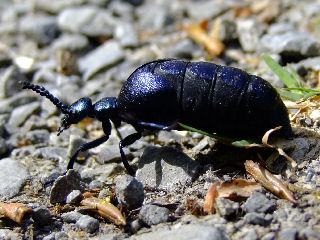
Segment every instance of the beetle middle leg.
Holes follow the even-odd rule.
[[[71,158],[67,166],[67,169],[72,169],[75,162],[79,153],[79,152],[83,152],[96,147],[100,145],[108,140],[111,132],[111,125],[109,121],[107,122],[103,122],[102,125],[105,136],[102,137],[88,143],[86,143],[80,146],[75,153]]]
[[[134,133],[130,135],[129,135],[119,142],[119,146],[121,157],[121,159],[125,167],[129,174],[133,176],[134,175],[134,171],[130,165],[129,164],[124,153],[123,148],[134,143],[134,142],[142,137],[141,131],[137,131],[139,132]]]

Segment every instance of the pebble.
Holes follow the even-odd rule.
[[[111,36],[112,30],[111,23],[115,21],[113,19],[107,10],[105,11],[94,6],[83,6],[85,7],[67,8],[63,10],[63,11],[59,13],[58,18],[58,25],[61,30],[68,32],[85,35],[91,37],[107,36]]]
[[[317,72],[320,71],[320,57],[315,57],[311,58],[305,59],[295,64],[292,64],[292,65],[297,71],[298,72],[302,70],[304,71],[308,70],[312,70]]]
[[[73,134],[71,134],[69,139],[69,143],[67,153],[67,158],[69,159],[74,155],[81,145],[82,145],[88,142],[86,140],[82,138],[77,135]],[[87,157],[88,153],[88,151],[80,151],[78,155],[78,157],[84,158]]]
[[[276,238],[275,233],[271,232],[269,233],[268,233],[261,238],[261,240],[275,240]]]
[[[68,195],[74,190],[78,190],[83,191],[83,187],[81,185],[81,179],[80,175],[77,171],[73,170],[68,170],[68,172],[63,176],[58,177],[54,183],[53,187],[51,188],[50,197],[50,202],[51,204],[60,203],[65,203]]]
[[[244,218],[244,220],[247,224],[251,224],[265,226],[269,223],[265,220],[265,215],[262,213],[250,212],[252,213],[247,213]]]
[[[274,211],[276,207],[276,202],[273,200],[268,199],[264,194],[257,192],[255,192],[249,197],[243,206],[243,210],[244,208],[245,212],[250,213],[254,212],[257,213],[268,213]]]
[[[169,216],[170,212],[167,208],[154,205],[144,205],[141,209],[139,215],[139,219],[149,226],[156,225],[160,223],[166,222],[169,220]]]
[[[112,161],[121,160],[121,157],[119,149],[119,144],[117,143],[118,144],[107,145],[101,149],[100,153],[99,151],[99,156],[97,160],[98,160],[100,164],[106,164],[112,162]],[[130,155],[130,152],[128,148],[123,148],[124,152],[127,157]]]
[[[257,234],[255,229],[249,229],[246,234],[244,238],[242,239],[247,240],[259,240],[259,238]]]
[[[8,124],[14,126],[18,127],[22,125],[26,120],[29,117],[33,114],[40,109],[40,103],[38,102],[35,102],[31,103],[17,107],[12,111]]]
[[[157,188],[169,190],[169,191],[174,189],[178,186],[185,186],[191,183],[195,177],[198,172],[199,168],[199,163],[194,161],[185,154],[175,148],[167,147],[146,147],[140,160],[138,169],[136,173],[137,179],[143,183],[143,184],[153,188]]]
[[[0,83],[0,98],[8,98],[12,96],[13,96],[19,92],[21,92],[21,88],[19,84],[19,81],[26,81],[26,78],[16,66],[9,66],[2,74],[1,72]]]
[[[21,233],[15,232],[11,230],[7,229],[0,229],[0,239],[8,240],[15,239],[23,239],[23,234]]]
[[[223,198],[217,198],[215,203],[216,205],[216,209],[220,216],[226,219],[234,219],[239,212],[239,207],[240,207],[239,203]]]
[[[107,41],[107,42],[95,49],[85,56],[81,58],[80,58],[78,62],[79,70],[84,73],[84,79],[87,80],[100,70],[110,67],[116,64],[121,61],[124,57],[124,53],[119,43],[115,41]]]
[[[68,194],[66,201],[67,204],[75,205],[79,205],[79,204],[83,198],[83,196],[81,192],[82,191],[77,190],[73,190],[70,194]]]
[[[116,177],[114,181],[115,185],[116,196],[119,202],[120,202],[130,209],[134,209],[139,207],[142,205],[144,198],[144,189],[142,183],[140,182],[135,178],[129,175],[122,175],[117,177]]]
[[[197,239],[206,240],[227,240],[229,239],[223,231],[216,227],[207,225],[193,224],[188,225],[184,225],[171,229],[158,230],[140,235],[135,236],[135,240],[151,240],[149,239],[156,240],[171,239],[180,240],[193,240]]]
[[[38,146],[47,146],[49,143],[49,134],[48,130],[42,129],[41,130],[37,130],[29,131],[26,133],[26,137],[28,140],[29,144],[32,144]]]
[[[76,225],[84,231],[89,232],[87,233],[92,233],[96,231],[99,227],[99,221],[96,219],[92,217],[86,215],[82,215],[76,223]]]
[[[71,212],[64,213],[61,215],[61,219],[62,218],[64,222],[69,223],[75,223],[84,215],[80,213],[75,211],[73,211]]]
[[[78,34],[65,34],[60,37],[53,42],[53,48],[57,50],[58,49],[68,50],[69,51],[74,52],[83,50],[89,47],[89,42],[88,38],[82,35]]]
[[[296,240],[298,236],[298,231],[296,229],[292,228],[285,228],[287,229],[282,229],[279,233],[279,235],[278,239],[281,240]]]
[[[33,209],[33,215],[32,217],[35,222],[39,225],[42,226],[49,225],[52,219],[50,211],[47,208],[43,207],[38,207],[40,208]]]
[[[26,182],[30,177],[30,176],[26,168],[19,162],[13,159],[9,158],[3,158],[0,162],[0,199],[2,200],[6,200],[11,198],[17,195],[26,183]]]
[[[305,57],[311,57],[320,55],[320,41],[314,37],[308,34],[304,33],[291,32],[287,32],[282,34],[274,35],[265,34],[261,39],[261,43],[264,48],[271,52],[276,53],[289,53],[297,56],[301,55]]]

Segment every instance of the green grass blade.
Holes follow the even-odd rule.
[[[273,59],[271,57],[267,55],[262,55],[263,58],[266,63],[271,69],[281,80],[287,87],[299,87],[299,84],[293,76],[284,68],[280,65]]]
[[[290,91],[287,91],[283,89],[277,88],[277,90],[281,97],[294,102],[298,101],[304,97],[304,94],[295,93]]]

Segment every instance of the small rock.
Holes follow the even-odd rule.
[[[37,224],[41,226],[49,225],[51,221],[51,215],[50,211],[46,208],[42,207],[40,207],[33,210],[33,217],[32,217]]]
[[[40,130],[29,131],[26,133],[26,137],[28,140],[29,144],[31,144],[41,146],[47,146],[49,143],[49,134],[48,130],[42,129]]]
[[[268,33],[273,35],[282,34],[287,32],[294,31],[294,25],[292,23],[286,22],[278,22],[280,23],[275,23],[271,25],[268,29]]]
[[[53,44],[53,48],[56,49],[60,49],[67,50],[73,52],[79,51],[83,50],[89,46],[89,43],[88,38],[82,35],[78,34],[67,34],[69,35],[64,35],[58,38]]]
[[[173,46],[169,52],[169,56],[173,58],[192,59],[196,54],[197,56],[197,52],[200,52],[200,49],[198,45],[197,45],[189,39],[185,39]]]
[[[304,33],[291,32],[287,32],[287,33],[275,35],[271,35],[267,34],[262,37],[261,42],[262,46],[266,48],[269,51],[275,53],[290,53],[291,56],[300,56],[309,57],[316,56],[320,55],[320,41],[311,35]]]
[[[292,228],[287,228],[285,229],[284,229],[279,232],[279,236],[278,239],[281,240],[296,240],[298,236],[298,231],[296,229]]]
[[[23,239],[23,234],[15,232],[11,230],[7,229],[0,229],[0,239],[8,240],[15,239]]]
[[[58,18],[58,25],[63,31],[75,33],[82,34],[92,37],[106,36],[110,36],[112,33],[111,23],[115,21],[113,19],[108,11],[103,10],[93,6],[82,6],[84,7],[71,8],[67,8],[60,12]]]
[[[82,191],[77,190],[73,190],[70,194],[68,194],[67,198],[66,203],[70,204],[74,204],[78,205],[83,198],[83,196],[81,192]]]
[[[91,233],[95,232],[99,227],[99,221],[96,219],[86,215],[84,215],[80,217],[80,218],[76,223],[76,225],[84,231]]]
[[[216,201],[216,205],[217,211],[220,215],[222,217],[226,219],[230,219],[235,218],[238,213],[240,204],[224,198],[217,198]]]
[[[96,160],[98,160],[100,164],[106,164],[112,162],[110,161],[120,160],[121,158],[120,152],[119,149],[119,144],[115,144],[111,145],[107,145],[103,147],[99,153],[99,158]],[[130,151],[126,148],[123,149],[126,156],[130,155]]]
[[[29,178],[30,177],[28,172],[23,165],[19,162],[9,158],[3,158],[5,159],[1,159],[0,164],[0,197],[3,201],[4,200],[11,198],[18,194]]]
[[[247,19],[245,20],[239,20],[235,23],[237,23],[237,30],[239,41],[241,45],[243,50],[250,52],[255,51],[257,47],[259,44],[260,37],[264,30],[263,25],[255,20],[253,19]]]
[[[100,181],[98,180],[94,180],[90,182],[89,186],[88,186],[90,190],[100,188],[98,189],[102,189],[103,185],[104,184]]]
[[[261,240],[275,240],[276,238],[275,233],[271,232],[269,233],[268,233],[261,238]]]
[[[254,229],[250,229],[247,233],[245,237],[244,236],[243,240],[259,240],[259,238],[255,230]]]
[[[310,113],[310,118],[315,121],[320,121],[320,110],[315,110],[313,111],[312,111],[311,115]],[[320,61],[320,58],[319,59]]]
[[[292,64],[292,65],[298,72],[301,71],[305,72],[307,70],[312,70],[316,72],[319,72],[320,70],[320,57],[315,57],[313,58],[308,58],[301,61],[295,64]],[[314,111],[319,111],[317,110],[316,110]]]
[[[20,31],[24,33],[30,38],[31,38],[35,41],[40,44],[47,44],[52,42],[59,34],[59,30],[57,25],[57,21],[56,17],[47,16],[41,15],[37,15],[33,14],[31,15],[25,15],[27,16],[21,18],[20,21]]]
[[[71,134],[69,139],[69,143],[67,153],[67,158],[69,159],[74,155],[81,145],[82,145],[88,142],[84,139],[76,135],[72,134]],[[80,151],[78,155],[78,157],[84,157],[84,158],[88,155],[88,151]]]
[[[115,28],[115,38],[119,40],[122,47],[134,47],[138,45],[139,43],[137,32],[136,32],[131,23],[125,22],[121,23],[119,23]]]
[[[254,212],[259,213],[266,213],[274,211],[276,207],[276,202],[273,200],[269,200],[264,194],[257,192],[255,192],[249,197],[243,206],[243,209],[248,213]]]
[[[59,161],[59,165],[62,167],[66,165],[66,163],[65,162],[69,160],[66,158],[66,154],[67,150],[65,148],[55,147],[42,147],[44,148],[40,148],[33,152],[32,157],[46,159],[58,159]]]
[[[218,2],[220,1],[213,2],[209,1],[193,2],[191,0],[190,4],[187,9],[188,13],[192,19],[202,21],[200,20],[207,19],[212,19],[226,11],[227,9],[231,7],[227,2]]]
[[[73,170],[69,170],[66,174],[66,175],[58,177],[53,186],[50,193],[50,202],[51,204],[60,203],[65,203],[66,199],[70,192],[74,190],[78,190],[83,191],[83,188],[80,183],[81,179],[80,175],[77,171]]]
[[[12,96],[21,91],[21,88],[19,84],[19,81],[25,81],[26,77],[20,72],[19,68],[15,66],[12,66],[8,68],[1,74],[0,83],[0,99],[3,98],[7,98]]]
[[[114,65],[119,62],[124,58],[124,53],[119,43],[114,41],[107,41],[107,42],[97,48],[82,58],[80,58],[78,62],[79,70],[84,73],[84,79],[87,80],[94,75],[94,74],[103,69]]]
[[[139,212],[139,217],[143,222],[149,226],[156,225],[160,223],[167,222],[169,218],[170,211],[167,208],[161,207],[154,205],[144,205],[141,209],[140,214]]]
[[[183,225],[177,228],[167,229],[160,229],[147,233],[140,235],[135,236],[135,240],[151,240],[149,239],[156,240],[170,239],[189,240],[193,240],[197,239],[206,240],[227,240],[229,239],[225,233],[219,228],[213,226],[197,224],[191,224],[189,225]]]
[[[139,207],[142,205],[144,198],[144,189],[142,183],[140,182],[135,178],[131,176],[127,175],[122,175],[116,178],[115,179],[116,195],[119,201],[124,204],[130,209],[134,209]]]
[[[135,233],[140,229],[142,228],[142,224],[140,219],[135,219],[137,220],[132,221],[129,226],[130,226],[130,228],[131,232]]]
[[[80,213],[75,211],[73,211],[71,212],[63,213],[61,216],[62,219],[67,223],[75,223],[84,215]]]
[[[144,184],[142,185],[147,185],[151,187],[172,190],[178,186],[184,186],[192,182],[196,175],[200,167],[198,163],[190,158],[185,154],[175,148],[169,147],[146,147],[142,156],[140,160],[138,169],[136,173],[136,178]]]
[[[14,126],[18,127],[22,125],[31,114],[32,116],[32,114],[40,109],[40,103],[38,102],[35,102],[31,103],[17,107],[12,111],[8,124]]]
[[[244,218],[244,220],[247,224],[251,224],[265,226],[269,223],[265,220],[265,215],[263,213],[259,213],[253,212],[251,213],[247,213]]]

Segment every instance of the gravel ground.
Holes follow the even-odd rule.
[[[76,125],[57,136],[61,115],[50,102],[31,91],[21,89],[17,81],[24,80],[43,85],[58,98],[69,104],[82,97],[90,97],[94,102],[106,96],[117,96],[122,85],[133,71],[143,63],[160,58],[175,58],[191,60],[206,60],[219,64],[237,67],[262,77],[278,87],[283,87],[282,83],[260,58],[264,52],[284,65],[288,63],[297,71],[310,87],[317,87],[317,74],[320,70],[320,1],[278,0],[246,1],[219,0],[213,1],[143,0],[53,0],[0,0],[0,11],[0,200],[6,202],[22,202],[32,209],[32,217],[19,224],[4,217],[0,219],[0,239],[146,239],[222,239],[269,240],[320,239],[320,192],[319,134],[320,112],[316,110],[301,114],[292,122],[295,137],[285,143],[289,155],[299,164],[294,172],[285,159],[279,157],[272,171],[287,184],[297,200],[296,204],[279,198],[264,188],[239,203],[223,198],[216,201],[217,214],[203,216],[189,207],[191,201],[203,206],[205,196],[212,183],[227,181],[237,178],[250,179],[242,164],[247,159],[257,160],[257,150],[240,149],[224,145],[210,138],[197,133],[173,131],[169,132],[147,133],[138,141],[125,149],[125,154],[137,171],[135,178],[127,175],[122,165],[118,148],[119,136],[113,129],[108,142],[79,155],[80,162],[75,164],[76,171],[65,172],[69,158],[78,146],[103,135],[100,123],[96,121],[88,121]],[[127,226],[118,226],[109,220],[78,207],[85,191],[97,192],[100,199],[108,198],[122,210],[127,219]],[[222,55],[216,56],[204,45],[191,38],[186,26],[208,26],[209,31],[207,37],[212,36],[225,47]],[[123,124],[118,130],[123,137],[135,131],[130,125]],[[269,152],[258,152],[266,158]]]

